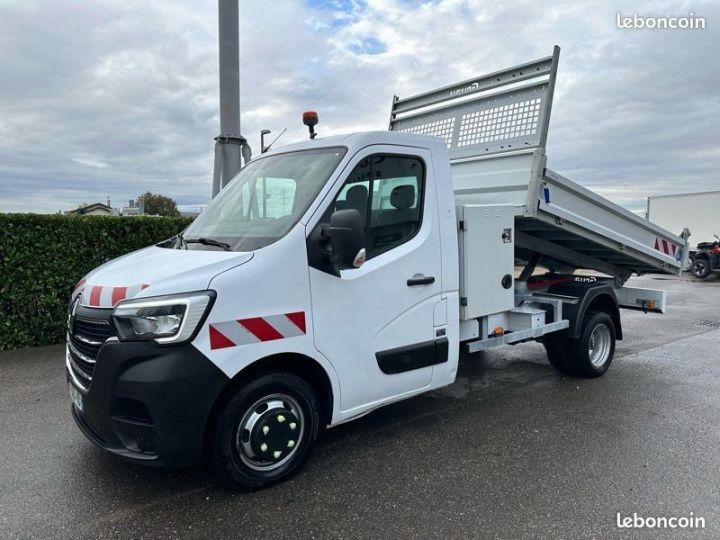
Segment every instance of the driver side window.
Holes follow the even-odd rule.
[[[419,158],[406,156],[384,155],[374,155],[366,158],[355,167],[335,200],[333,210],[356,209],[362,217],[367,239],[366,258],[368,259],[404,243],[414,236],[420,228],[422,215],[422,203],[424,192],[424,164]]]

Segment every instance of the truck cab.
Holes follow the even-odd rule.
[[[207,459],[221,478],[235,485],[258,487],[287,478],[303,464],[321,430],[358,417],[389,403],[453,383],[462,346],[467,353],[530,340],[542,340],[552,364],[566,375],[601,376],[612,362],[615,340],[622,337],[619,306],[663,312],[665,293],[622,286],[631,273],[680,271],[686,241],[652,225],[546,169],[544,147],[553,84],[545,80],[536,103],[514,87],[505,93],[521,104],[498,110],[497,98],[484,95],[452,107],[412,113],[416,108],[477,92],[506,75],[494,74],[440,90],[440,98],[427,94],[394,101],[390,130],[314,139],[267,152],[248,163],[183,233],[105,264],[86,275],[73,291],[69,308],[66,365],[74,419],[85,435],[99,446],[128,460],[149,465],[180,466]],[[491,144],[461,126],[485,127],[476,118],[510,114],[539,127],[507,131],[508,147],[525,140],[519,150]],[[552,56],[507,72],[554,76],[558,51]],[[606,279],[570,275],[580,267],[606,273]],[[673,256],[652,249],[658,237],[673,247]],[[539,264],[553,272],[549,278],[532,275]]]
[[[248,165],[186,232],[185,237],[215,237],[235,249],[251,239],[231,235],[242,219],[251,237],[260,237],[269,226],[275,228],[274,236],[256,249],[250,262],[215,277],[207,286],[216,290],[232,290],[238,293],[218,296],[208,321],[207,339],[197,345],[231,378],[258,359],[291,353],[313,362],[327,374],[333,399],[326,418],[332,425],[360,415],[378,406],[452,381],[456,364],[447,359],[457,355],[458,317],[448,317],[448,305],[457,309],[458,282],[457,235],[447,150],[441,141],[411,134],[372,132],[309,141],[270,152]],[[344,223],[334,223],[338,215],[355,216],[361,240],[344,258],[339,247],[353,244]],[[194,244],[199,256],[212,247]],[[448,347],[448,338],[454,338],[452,350]]]

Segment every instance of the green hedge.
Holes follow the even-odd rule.
[[[191,218],[41,215],[37,214],[0,214],[0,350],[60,343],[64,338],[68,303],[72,288],[85,274],[105,261],[171,237],[189,225]]]

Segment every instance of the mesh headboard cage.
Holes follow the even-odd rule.
[[[524,149],[545,148],[560,49],[556,45],[551,56],[404,99],[393,97],[389,129],[395,131],[438,136],[446,140],[451,159],[507,152]]]

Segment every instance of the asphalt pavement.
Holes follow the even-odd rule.
[[[618,344],[615,361],[606,375],[594,381],[562,377],[548,365],[541,345],[533,343],[503,348],[464,358],[455,385],[386,408],[325,433],[303,471],[286,483],[256,492],[235,492],[219,486],[205,468],[161,470],[124,463],[88,443],[72,421],[61,346],[0,352],[0,538],[300,537],[387,538],[423,537],[544,538],[676,537],[678,531],[630,531],[616,527],[618,511],[623,516],[699,516],[705,520],[705,529],[685,530],[683,537],[720,538],[720,310],[720,281],[646,277],[629,283],[669,290],[667,315],[622,311],[626,339]]]

